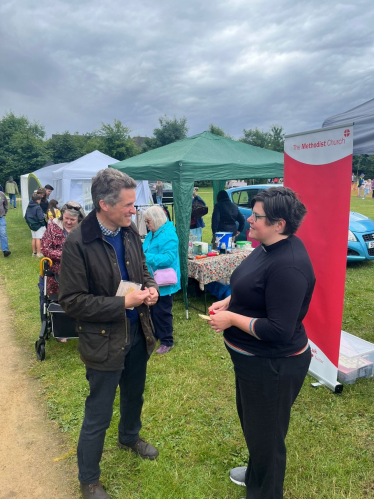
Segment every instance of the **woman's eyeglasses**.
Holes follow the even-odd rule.
[[[252,215],[253,217],[255,222],[259,221],[257,220],[263,218],[269,218],[265,215],[258,215],[257,213],[253,212],[252,211]]]

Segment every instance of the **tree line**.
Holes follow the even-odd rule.
[[[18,182],[21,175],[37,170],[48,163],[53,164],[72,162],[80,157],[93,151],[98,150],[120,161],[142,153],[168,144],[186,138],[189,130],[186,118],[170,118],[166,115],[159,118],[159,126],[154,129],[152,137],[131,137],[131,128],[122,124],[121,120],[115,119],[113,123],[102,123],[100,128],[89,133],[84,134],[65,132],[46,138],[45,127],[39,122],[29,120],[25,115],[17,116],[12,112],[8,112],[0,119],[0,184],[4,185],[10,175]],[[284,134],[282,126],[274,125],[269,130],[265,132],[256,128],[243,130],[243,136],[238,140],[255,146],[282,152],[284,147]],[[208,129],[211,133],[224,137],[234,139],[215,124],[210,124]]]

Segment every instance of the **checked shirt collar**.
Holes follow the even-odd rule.
[[[114,231],[112,231],[108,229],[102,225],[98,218],[97,219],[98,223],[100,227],[101,231],[104,236],[114,237],[117,236],[121,229],[121,227],[119,227]]]

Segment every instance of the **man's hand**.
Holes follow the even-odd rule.
[[[155,304],[158,300],[159,295],[157,289],[153,287],[149,287],[151,288],[146,288],[144,289],[149,291],[149,296],[144,300],[144,304],[148,306],[151,306]]]
[[[146,290],[134,291],[133,291],[127,294],[125,298],[125,307],[126,309],[136,307],[144,303],[147,298],[148,298],[150,293],[148,289],[144,289]]]

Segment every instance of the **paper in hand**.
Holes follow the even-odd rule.
[[[138,283],[135,283],[130,281],[126,281],[122,280],[120,283],[116,293],[116,296],[125,296],[133,291],[140,291],[142,287],[142,285]],[[133,310],[134,308],[133,306],[132,308],[128,308],[128,310]]]
[[[200,318],[206,321],[208,321],[212,320],[212,317],[210,316],[205,315],[201,314],[198,314]]]

